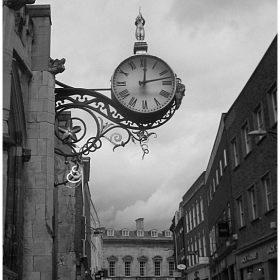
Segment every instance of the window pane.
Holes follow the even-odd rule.
[[[173,272],[175,268],[175,266],[174,262],[169,262],[169,276],[173,276]]]
[[[140,262],[140,276],[145,276],[146,272],[146,263],[144,262]]]
[[[111,276],[115,276],[115,262],[112,262],[112,260],[109,264],[109,275]]]
[[[130,276],[130,272],[131,262],[125,262],[125,276]]]
[[[155,268],[154,266],[155,270],[155,276],[160,276],[161,274],[161,263],[156,261],[154,264]]]

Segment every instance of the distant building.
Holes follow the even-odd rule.
[[[197,276],[201,279],[209,279],[209,249],[208,226],[208,219],[206,191],[204,180],[205,180],[205,172],[203,172],[197,180],[184,195],[178,211],[175,215],[175,219],[173,221],[171,229],[174,234],[176,265],[184,264],[186,268],[181,270],[182,274],[181,279],[194,280]]]
[[[107,272],[108,278],[113,279],[120,279],[124,278],[129,279],[168,279],[174,279],[173,272],[175,268],[173,253],[173,242],[171,230],[168,230],[161,232],[155,229],[149,230],[144,230],[144,218],[136,219],[136,229],[132,230],[125,228],[118,230],[107,228],[103,237],[103,267]]]
[[[235,269],[236,271],[234,249],[236,249],[236,235],[234,219],[234,201],[232,193],[231,176],[231,170],[229,160],[230,159],[227,140],[226,128],[224,122],[226,114],[222,114],[221,120],[206,171],[205,176],[205,182],[207,197],[208,227],[207,231],[209,232],[209,256],[211,256],[209,264],[210,273],[212,278],[215,279],[218,277],[223,277],[220,279],[234,279]]]

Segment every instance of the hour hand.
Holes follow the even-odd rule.
[[[148,80],[142,81],[144,82],[139,81],[139,85],[144,85],[151,82],[162,80],[171,78],[175,78],[172,76],[167,77],[160,78]]]
[[[140,87],[141,85],[145,85],[146,83],[146,75],[147,69],[146,60],[144,60],[144,69],[143,67],[144,75],[142,83],[140,80],[139,82]]]

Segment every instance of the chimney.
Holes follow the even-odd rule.
[[[144,218],[138,218],[136,221],[136,230],[144,230]]]

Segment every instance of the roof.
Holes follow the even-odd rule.
[[[123,236],[122,233],[123,230],[127,230],[128,229],[117,230],[111,229],[114,230],[114,236],[108,236],[107,233],[108,228],[103,235],[103,239],[107,239],[105,240],[112,239],[124,239],[129,240],[127,239],[134,240],[132,239],[151,240],[173,240],[172,237],[172,232],[170,237],[166,237],[165,234],[166,231],[171,232],[168,230],[166,230],[162,232],[160,232],[157,230],[151,230],[147,231],[143,230],[144,234],[143,236],[137,236],[137,230],[132,230],[134,231],[129,230],[129,236]],[[152,237],[151,233],[152,231],[156,231],[158,233],[157,237]]]

